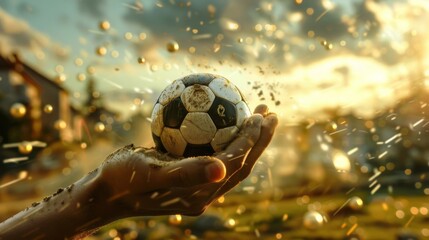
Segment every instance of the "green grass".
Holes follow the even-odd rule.
[[[294,197],[273,200],[269,194],[250,195],[244,194],[227,195],[223,203],[215,202],[204,214],[217,216],[226,223],[231,218],[235,220],[235,225],[221,230],[214,230],[209,227],[202,233],[198,234],[198,239],[230,239],[234,240],[265,239],[343,239],[356,233],[363,239],[395,239],[400,232],[412,232],[421,239],[428,238],[429,226],[429,215],[425,210],[429,209],[428,197],[421,195],[399,195],[395,196],[383,195],[372,196],[367,193],[354,193],[364,199],[364,207],[359,210],[353,210],[346,206],[341,208],[351,195],[339,194],[327,194],[318,196]],[[141,223],[144,232],[148,234],[146,239],[163,239],[150,234],[157,226],[163,226],[165,231],[170,231],[174,232],[172,239],[192,239],[192,224],[199,218],[189,217],[184,217],[182,223],[178,225],[173,225],[168,222],[168,217],[158,217],[156,218],[138,218],[134,220]],[[310,209],[315,209],[326,216],[327,222],[319,228],[312,230],[305,228],[302,223],[304,215]],[[98,236],[124,223],[119,221],[102,229]],[[411,209],[417,209],[418,213],[412,213]],[[149,220],[156,227],[150,227]]]

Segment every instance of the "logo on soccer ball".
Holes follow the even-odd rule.
[[[251,115],[249,108],[238,88],[225,78],[217,75],[209,74],[193,74],[176,80],[165,88],[160,95],[158,100],[153,109],[151,118],[152,122],[151,126],[153,138],[158,149],[164,152],[168,152],[173,155],[186,157],[202,155],[211,155],[215,152],[223,150],[225,146],[233,140],[244,120]]]

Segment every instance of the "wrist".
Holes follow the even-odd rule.
[[[50,239],[68,239],[77,236],[82,237],[87,235],[98,228],[112,221],[112,214],[104,209],[109,209],[103,201],[104,192],[102,190],[103,184],[98,175],[97,171],[93,171],[75,183],[63,189],[59,189],[56,193],[46,197],[41,201],[33,203],[32,206],[14,216],[0,224],[0,239],[33,239],[37,238]]]
[[[112,191],[110,187],[101,176],[97,169],[75,183],[71,190],[76,189],[75,197],[73,198],[71,203],[72,207],[70,210],[75,212],[77,219],[82,219],[82,224],[87,223],[88,230],[92,228],[97,228],[118,219],[117,215],[115,212],[116,209],[114,201],[110,201]],[[73,204],[75,209],[73,211]]]

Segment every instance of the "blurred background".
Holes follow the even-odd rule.
[[[150,130],[150,112],[161,90],[174,80],[192,73],[209,72],[227,77],[242,90],[252,109],[262,102],[279,115],[280,123],[273,141],[255,167],[252,175],[230,192],[213,203],[201,217],[188,217],[176,215],[121,220],[104,227],[88,239],[429,239],[429,136],[429,30],[429,2],[425,0],[289,0],[188,1],[176,0],[91,0],[61,1],[1,0],[0,5],[0,219],[4,220],[38,200],[75,181],[100,164],[108,154],[119,147],[132,143],[148,147],[153,146]]]

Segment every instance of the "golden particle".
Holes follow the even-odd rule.
[[[52,105],[48,104],[47,103],[44,107],[44,112],[46,113],[50,113],[54,110],[53,109]]]
[[[28,142],[25,141],[20,144],[19,144],[18,148],[20,153],[23,154],[27,154],[31,153],[31,152],[33,148],[32,144]]]
[[[167,43],[167,47],[166,45],[168,51],[171,52],[175,52],[179,50],[179,44],[175,41],[171,41]]]
[[[103,132],[105,129],[105,125],[101,122],[97,122],[94,126],[94,130],[99,133]]]
[[[64,74],[59,74],[59,75],[54,78],[56,79],[54,79],[56,83],[62,83],[66,81],[66,75]]]
[[[131,32],[127,32],[124,34],[124,38],[127,40],[131,40],[133,38],[133,34]]]
[[[100,29],[105,31],[109,30],[111,26],[110,24],[111,23],[105,20],[101,22],[100,21],[99,27]]]
[[[14,103],[10,108],[10,114],[15,118],[19,118],[23,117],[26,113],[26,107],[21,103]]]
[[[182,216],[180,214],[176,214],[174,215],[170,215],[169,218],[169,223],[173,225],[179,225],[182,221]]]
[[[102,46],[98,47],[97,46],[96,52],[99,56],[103,56],[106,55],[107,51],[108,50],[104,47]]]
[[[304,215],[303,222],[304,227],[308,229],[312,230],[316,229],[320,227],[324,224],[324,218],[322,214],[316,211],[309,211]]]
[[[63,120],[59,119],[60,120],[55,121],[54,125],[55,129],[59,130],[64,129],[67,127],[67,123]]]
[[[349,207],[354,210],[360,210],[363,206],[363,201],[360,197],[356,196],[355,196],[351,198],[350,199],[350,200],[348,204]]]
[[[146,61],[147,60],[143,57],[139,57],[137,60],[139,64],[144,64]]]
[[[78,74],[77,75],[77,80],[82,82],[83,81],[87,80],[86,79],[86,75],[84,73],[80,73]]]

